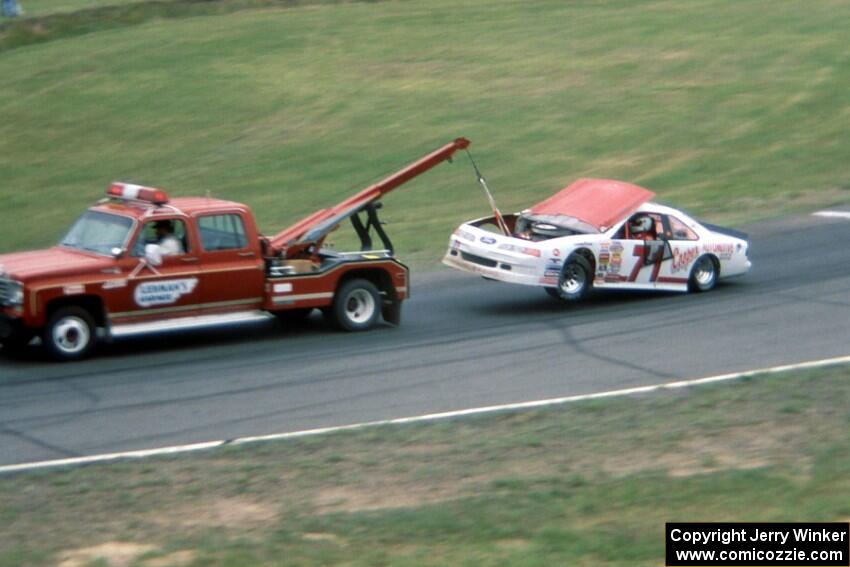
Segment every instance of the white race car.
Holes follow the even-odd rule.
[[[699,222],[681,211],[651,202],[654,192],[629,183],[602,179],[580,179],[549,198],[517,214],[486,217],[462,224],[453,234],[443,263],[454,268],[504,282],[544,287],[549,294],[564,301],[580,301],[592,288],[678,291],[709,291],[719,279],[745,274],[750,268],[747,234]]]

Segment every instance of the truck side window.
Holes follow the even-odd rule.
[[[205,251],[215,251],[245,248],[248,244],[243,221],[238,214],[223,214],[221,215],[209,215],[200,217],[198,223],[202,245]]]
[[[152,221],[146,223],[141,230],[133,248],[131,252],[131,256],[136,257],[140,257],[144,256],[145,245],[150,244],[160,244],[162,237],[158,234],[156,226],[159,221]],[[176,219],[166,219],[170,225],[172,235],[179,240],[182,250],[181,254],[190,250],[185,224],[182,220]]]

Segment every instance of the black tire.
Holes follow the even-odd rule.
[[[572,303],[577,302],[585,298],[592,286],[593,273],[590,263],[583,257],[579,255],[572,255],[565,263],[560,274],[558,288],[546,288],[548,293],[552,296],[564,302]]]
[[[90,354],[96,342],[96,329],[93,318],[89,312],[79,307],[67,307],[57,310],[50,318],[42,333],[42,342],[47,352],[56,361],[70,361],[83,359]]]
[[[698,258],[691,270],[688,286],[690,291],[695,292],[706,292],[712,290],[716,285],[719,274],[719,269],[716,261],[709,255],[705,255]]]
[[[342,284],[336,292],[331,312],[332,322],[340,329],[351,332],[368,330],[374,326],[378,320],[381,310],[381,296],[375,285],[368,280],[360,279],[352,279]]]
[[[555,287],[544,287],[545,292],[552,298],[560,300],[560,295],[559,288]]]

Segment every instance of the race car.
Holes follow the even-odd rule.
[[[519,213],[502,216],[495,207],[493,215],[462,224],[452,235],[443,264],[497,281],[542,287],[553,297],[568,302],[582,300],[592,288],[706,292],[714,288],[718,280],[744,274],[750,270],[747,235],[741,232],[699,222],[682,211],[652,202],[653,192],[633,184],[609,179],[580,179],[547,199]]]

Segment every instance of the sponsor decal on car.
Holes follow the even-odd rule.
[[[731,258],[734,252],[734,246],[730,243],[715,243],[711,244],[705,244],[703,248],[705,252],[716,254],[721,259],[727,260]]]
[[[557,277],[546,276],[539,278],[539,283],[543,284],[544,285],[557,285],[558,281]]]
[[[487,236],[483,236],[479,239],[482,243],[487,244],[494,244],[496,243],[496,239],[492,237]]]
[[[198,282],[198,278],[188,278],[184,279],[166,280],[154,282],[149,282],[143,283],[137,286],[134,293],[135,302],[142,307],[147,307],[159,305],[164,305],[176,303],[180,298],[193,292],[196,287]]]
[[[685,249],[675,248],[673,250],[673,255],[671,267],[671,271],[675,273],[687,270],[688,266],[696,259],[699,254],[699,247],[696,246]]]

